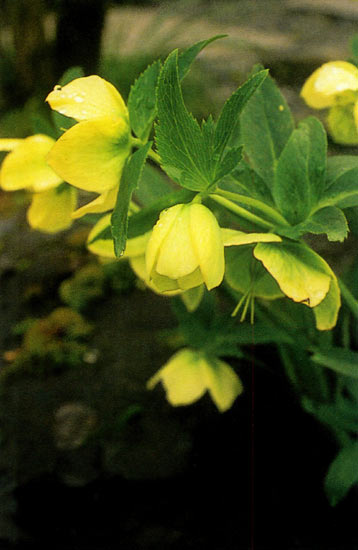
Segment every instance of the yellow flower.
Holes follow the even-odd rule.
[[[204,353],[187,348],[178,351],[148,382],[147,387],[151,390],[160,380],[165,388],[167,399],[173,406],[188,405],[196,401],[202,397],[206,391],[209,391],[210,395],[220,412],[224,412],[231,407],[236,397],[242,393],[243,387],[240,379],[229,365],[219,359],[211,357],[207,357]]]
[[[46,162],[46,156],[56,141],[46,135],[38,134],[24,139],[0,139],[0,150],[9,152],[2,164],[0,175],[0,187],[6,191],[13,191],[24,189],[33,192],[31,205],[27,213],[27,218],[31,227],[46,232],[53,233],[68,228],[72,222],[72,213],[76,205],[76,190],[65,184]]]
[[[200,204],[192,203],[188,204],[178,204],[162,212],[158,221],[154,227],[146,249],[146,271],[150,281],[161,293],[180,289],[187,290],[204,283],[209,290],[219,285],[223,279],[224,271],[224,246],[220,229],[215,217],[209,209]]]
[[[358,105],[358,68],[352,64],[344,61],[335,61],[324,64],[309,77],[302,88],[301,95],[307,104],[311,107],[317,109],[329,108],[328,123],[329,130],[334,140],[339,143],[350,145],[358,144]]]
[[[46,99],[52,108],[62,114],[73,118],[78,122],[63,134],[55,144],[48,157],[48,163],[62,178],[78,188],[103,194],[119,185],[122,170],[131,149],[131,138],[129,128],[129,118],[127,108],[121,96],[111,83],[95,75],[79,78],[62,87],[56,86]]]

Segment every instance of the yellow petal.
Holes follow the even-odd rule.
[[[22,139],[0,138],[0,151],[11,151],[20,145],[24,140]]]
[[[232,368],[226,363],[218,359],[210,358],[210,360],[206,360],[206,374],[207,384],[211,396],[213,400],[220,412],[224,412],[230,408],[238,395],[240,395],[243,391],[243,386],[241,381]]]
[[[209,290],[219,285],[222,281],[224,274],[225,267],[224,258],[224,249],[221,231],[215,216],[210,210],[201,204],[191,204],[188,209],[190,217],[190,235],[192,244],[203,279],[206,285]]]
[[[174,223],[177,216],[181,211],[184,205],[182,204],[178,204],[170,208],[161,212],[159,219],[155,225],[146,250],[146,269],[149,274],[151,274],[156,263],[160,248],[165,238],[170,231]]]
[[[199,354],[189,349],[181,349],[148,381],[147,388],[152,389],[160,380],[165,388],[167,400],[174,406],[185,405],[190,404],[198,400],[206,391],[206,378],[201,359]]]
[[[113,259],[116,258],[114,250],[114,245],[112,237],[111,239],[110,224],[111,214],[109,213],[101,218],[93,227],[88,236],[87,241],[87,247],[91,252],[100,256]],[[106,230],[109,237],[98,239],[94,241],[95,237]]]
[[[348,91],[354,91],[358,90],[358,68],[350,63],[343,61],[335,61],[324,64],[309,77],[302,88],[301,95],[308,105],[314,108],[319,109],[330,107],[337,103],[337,96],[341,95]]]
[[[169,297],[177,295],[183,292],[179,289],[177,283],[165,277],[155,274],[155,281],[158,282],[160,287],[161,283],[165,290],[162,290],[155,285],[153,280],[149,280],[149,278],[146,269],[146,263],[144,254],[140,256],[135,256],[129,257],[129,261],[130,265],[138,278],[145,282],[148,287],[157,294]]]
[[[221,228],[221,232],[223,240],[224,246],[229,246],[250,244],[260,242],[280,242],[283,240],[278,235],[270,233],[247,233],[231,229]]]
[[[259,243],[254,250],[254,256],[262,262],[265,267],[278,283],[283,293],[295,301],[304,303],[310,307],[316,307],[326,296],[330,286],[332,278],[330,274],[329,267],[321,257],[310,249],[298,243],[279,243],[275,244],[267,243]]]
[[[3,189],[7,191],[14,191],[19,189],[28,188],[36,192],[43,191],[56,187],[63,181],[51,168],[46,161],[46,157],[55,142],[52,138],[41,134],[38,134],[22,140],[5,158],[2,164],[0,176],[0,184]]]
[[[177,279],[192,274],[198,266],[198,261],[192,243],[190,229],[190,205],[184,205],[177,215],[171,228],[161,245],[159,252],[155,269],[157,273],[164,275],[172,279]]]
[[[27,218],[30,226],[35,229],[50,233],[54,233],[68,228],[72,223],[72,219],[71,215],[76,205],[77,194],[76,190],[68,185],[65,186],[34,194],[32,200],[31,204],[27,212]]]
[[[78,121],[107,117],[116,118],[121,117],[128,118],[128,112],[125,104],[121,96],[114,86],[105,80],[95,75],[76,79],[64,86],[55,86],[54,90],[47,96],[46,101],[50,104],[51,108],[66,116],[73,118]]]
[[[95,199],[83,206],[76,210],[72,216],[74,220],[90,213],[102,213],[113,209],[115,205],[118,192],[118,187],[115,187],[100,195]]]
[[[130,152],[129,132],[126,122],[122,119],[115,120],[107,118],[79,122],[65,132],[55,144],[47,158],[49,164],[64,180],[81,189],[102,193],[118,185],[124,164]]]

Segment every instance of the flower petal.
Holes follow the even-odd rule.
[[[76,210],[72,215],[73,219],[77,219],[87,214],[92,213],[103,213],[109,210],[113,210],[115,205],[118,192],[118,187],[113,187],[113,188],[100,195],[95,199],[83,206]]]
[[[0,151],[11,151],[20,145],[24,140],[22,139],[2,138],[0,138]]]
[[[47,158],[49,164],[64,180],[81,189],[102,193],[118,185],[122,169],[130,151],[129,133],[127,123],[122,119],[115,120],[108,118],[102,118],[78,123],[65,132],[55,144]]]
[[[202,360],[206,362],[206,374],[207,384],[211,396],[213,400],[220,412],[224,412],[230,408],[238,395],[240,395],[243,391],[243,386],[241,380],[230,366],[226,363],[216,358],[210,358],[210,360],[204,359]]]
[[[215,216],[208,208],[200,204],[192,204],[189,206],[190,222],[190,233],[192,245],[205,283],[209,290],[219,285],[222,281],[224,274],[225,267],[224,256],[224,249],[221,231]]]
[[[327,119],[329,132],[336,143],[347,145],[357,145],[358,141],[357,120],[358,120],[357,105],[350,104],[345,106],[337,105],[330,108]]]
[[[38,134],[22,140],[5,158],[2,164],[0,178],[0,184],[3,189],[7,191],[13,191],[26,188],[36,192],[44,191],[58,186],[62,180],[52,169],[46,162],[46,157],[55,142],[52,138],[41,134]]]
[[[46,101],[50,104],[51,108],[66,116],[73,118],[78,121],[107,117],[116,118],[121,117],[128,118],[128,113],[127,108],[121,96],[114,86],[107,81],[96,75],[76,79],[64,86],[55,86],[54,90],[47,96]]]
[[[348,91],[353,91],[358,90],[358,68],[350,63],[342,61],[329,62],[324,64],[309,77],[302,88],[301,95],[309,106],[318,109],[326,108],[335,105],[337,101],[337,96],[341,95]]]
[[[27,212],[27,217],[29,225],[35,229],[50,233],[54,233],[68,228],[72,223],[72,213],[76,205],[77,193],[75,189],[68,185],[64,185],[57,188],[34,194],[32,200],[31,204]]]
[[[206,391],[206,377],[199,354],[189,349],[182,349],[175,354],[147,383],[147,388],[152,389],[160,380],[165,388],[167,400],[174,406],[185,405],[190,404],[198,400]]]

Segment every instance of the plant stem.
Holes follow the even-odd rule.
[[[285,218],[278,212],[273,208],[267,205],[261,201],[257,199],[244,195],[217,188],[215,193],[230,200],[236,201],[253,207],[270,218],[275,222],[281,225],[288,226],[289,224]]]
[[[246,209],[240,206],[228,199],[220,196],[215,193],[209,195],[211,199],[218,203],[222,205],[239,216],[265,229],[272,229],[273,224],[268,222],[246,210]]]
[[[358,319],[358,302],[354,297],[350,291],[346,286],[341,279],[338,279],[339,284],[342,295],[345,300],[346,303],[349,308],[354,316]]]
[[[138,148],[143,146],[144,144],[145,146],[145,142],[138,138],[136,138],[132,136],[131,138],[131,142],[133,146]],[[160,164],[160,157],[156,152],[151,149],[148,152],[148,156],[158,164]]]

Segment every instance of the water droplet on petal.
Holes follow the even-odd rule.
[[[58,85],[55,85],[54,90],[54,91],[58,91],[62,90],[62,86]]]
[[[84,100],[84,98],[78,95],[74,97],[75,102],[80,103],[82,103]]]

